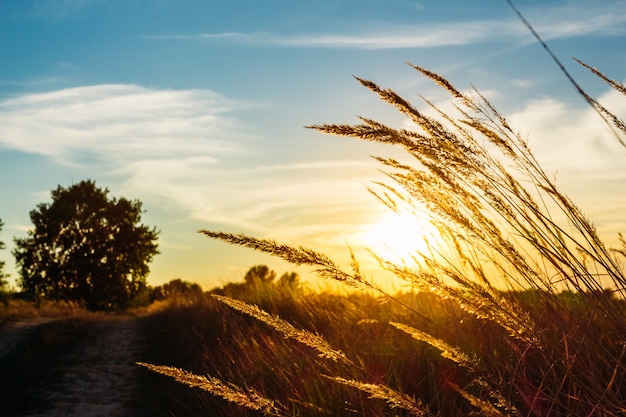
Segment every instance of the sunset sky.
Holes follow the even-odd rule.
[[[462,91],[476,85],[526,138],[544,166],[588,215],[610,243],[626,228],[626,154],[503,0],[473,1],[360,0],[356,1],[232,0],[0,0],[0,217],[5,224],[0,236],[8,248],[0,252],[13,282],[17,276],[12,255],[13,237],[24,237],[30,225],[29,213],[38,203],[50,201],[50,190],[91,178],[115,196],[143,201],[143,222],[160,230],[160,253],[151,265],[150,284],[157,285],[177,277],[197,282],[208,288],[241,278],[250,265],[268,264],[280,273],[293,269],[267,256],[209,240],[196,232],[200,229],[242,232],[321,250],[341,261],[347,257],[347,246],[359,248],[384,217],[385,209],[365,190],[370,181],[382,177],[370,155],[386,155],[389,149],[345,138],[324,136],[303,126],[324,123],[354,123],[358,114],[400,126],[404,119],[353,80],[353,74],[392,88],[420,107],[418,94],[443,104],[449,100],[438,88],[404,63],[410,62],[440,73]],[[598,68],[615,80],[626,80],[626,1],[530,1],[518,0],[516,5],[588,92],[624,118],[626,101],[570,59],[572,55]]]

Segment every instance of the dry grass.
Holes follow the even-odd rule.
[[[576,322],[589,319],[599,343],[614,346],[620,339],[602,316],[595,315],[593,309],[579,293],[561,293],[553,301],[567,307],[570,317],[562,317],[549,305],[539,302],[539,295],[533,292],[505,293],[505,297],[517,299],[530,313],[535,323],[556,337],[564,330],[571,330],[564,340],[553,340],[555,347],[567,343],[568,363],[547,364],[540,352],[520,352],[520,343],[513,343],[504,329],[492,322],[474,318],[451,300],[442,300],[429,293],[395,294],[398,302],[385,302],[379,297],[363,294],[310,293],[306,291],[286,292],[278,286],[265,288],[252,287],[245,293],[238,293],[242,300],[258,300],[260,309],[311,334],[323,334],[326,342],[332,349],[341,351],[353,362],[353,366],[320,357],[317,351],[265,323],[234,310],[212,296],[190,303],[174,304],[158,313],[160,317],[152,327],[160,330],[149,341],[150,350],[165,349],[160,355],[142,356],[151,363],[164,363],[200,376],[218,378],[226,385],[233,384],[246,390],[251,387],[267,399],[286,406],[290,415],[353,415],[355,410],[364,415],[414,415],[416,409],[436,415],[467,415],[478,405],[490,404],[505,415],[527,415],[524,402],[535,402],[533,414],[539,416],[548,400],[542,396],[530,396],[530,387],[543,381],[546,386],[542,393],[560,386],[553,382],[568,366],[578,388],[585,387],[583,379],[610,378],[615,366],[597,359],[597,353],[584,351],[590,345],[577,337]],[[251,415],[244,409],[233,409],[199,390],[181,390],[163,380],[150,380],[154,390],[163,391],[158,409],[168,410],[180,403],[186,405],[176,413],[187,415]],[[395,392],[414,399],[415,404],[407,409],[389,408],[390,403],[371,394],[374,386],[380,392]],[[614,388],[616,397],[623,396],[623,389],[616,381]],[[418,328],[429,340],[413,335]],[[616,308],[624,308],[623,303],[616,301]],[[402,323],[405,329],[397,330],[397,323]],[[484,380],[484,375],[492,375],[491,381]],[[447,352],[448,359],[441,356],[441,352]]]
[[[221,296],[218,300],[268,324],[286,336],[315,349],[326,358],[343,360],[354,367],[331,367],[334,373],[324,372],[326,380],[357,389],[411,415],[455,415],[473,410],[485,415],[537,416],[558,415],[595,416],[623,415],[626,402],[624,356],[626,352],[626,318],[625,311],[626,279],[621,262],[626,248],[610,248],[604,243],[592,223],[539,164],[526,142],[479,92],[463,93],[442,77],[417,65],[410,66],[449,92],[457,110],[448,114],[424,98],[425,110],[420,110],[391,90],[357,77],[361,84],[407,117],[415,129],[397,129],[364,117],[355,125],[334,124],[309,126],[321,132],[389,144],[404,149],[406,162],[377,156],[390,180],[371,191],[391,209],[425,213],[438,229],[447,245],[429,254],[419,254],[420,264],[409,266],[377,257],[381,266],[423,292],[430,293],[465,313],[464,322],[449,330],[433,325],[432,319],[422,322],[423,330],[408,321],[426,317],[397,296],[391,296],[364,279],[354,256],[350,271],[345,271],[326,256],[305,247],[294,247],[241,234],[202,231],[206,236],[278,256],[296,265],[311,265],[320,277],[374,292],[409,314],[403,319],[372,317],[407,334],[402,343],[431,346],[452,362],[447,369],[459,377],[448,377],[443,385],[420,400],[412,398],[427,378],[418,374],[410,389],[387,374],[377,382],[370,381],[374,372],[353,350],[334,348],[330,342],[257,307]],[[625,122],[585,94],[587,101],[620,132],[626,133]],[[626,95],[623,85],[591,69],[617,91]],[[311,397],[299,398],[294,383],[294,404],[315,404]],[[492,332],[490,336],[476,329],[477,322]],[[407,357],[400,356],[395,359],[408,367]],[[367,406],[358,412],[376,416]],[[455,404],[452,408],[441,405],[447,402]]]
[[[343,352],[332,348],[324,338],[317,334],[304,330],[296,328],[288,322],[275,315],[266,312],[253,305],[227,297],[218,295],[212,295],[217,299],[232,308],[250,316],[270,326],[284,335],[284,337],[293,339],[300,343],[317,351],[320,357],[329,359],[349,365],[353,365],[352,361],[349,360]]]
[[[177,368],[166,366],[158,366],[140,362],[138,364],[158,373],[171,377],[180,382],[191,387],[197,387],[212,394],[219,396],[239,406],[262,412],[264,414],[268,415],[281,416],[286,414],[280,410],[281,406],[275,404],[275,402],[264,397],[253,389],[243,389],[233,384],[226,384],[217,378],[200,376],[191,373]]]
[[[292,323],[292,329],[307,329],[305,333],[324,336],[326,343],[335,351],[340,351],[352,360],[353,364],[322,357],[315,348],[300,343],[272,326],[234,310],[212,296],[189,304],[173,305],[161,312],[153,327],[161,330],[151,337],[150,349],[167,348],[159,356],[149,352],[143,358],[151,363],[163,363],[191,371],[194,375],[218,377],[225,384],[234,384],[242,388],[253,387],[268,399],[288,407],[290,415],[353,415],[356,410],[366,410],[365,415],[387,415],[391,403],[370,391],[375,386],[382,392],[397,393],[395,415],[414,415],[416,410],[428,410],[426,404],[437,398],[435,378],[443,378],[451,364],[444,362],[438,363],[442,370],[430,368],[439,361],[437,353],[426,346],[414,346],[408,337],[386,324],[389,319],[408,322],[411,326],[455,329],[460,312],[451,306],[434,301],[427,295],[397,295],[422,315],[416,316],[392,303],[382,303],[374,296],[363,294],[314,293],[304,290],[288,291],[276,285],[268,288],[250,287],[247,292],[238,294],[245,300],[260,300],[259,293],[274,295],[263,299],[259,307],[281,321]],[[156,388],[176,397],[163,402],[160,406],[164,410],[181,401],[189,406],[178,410],[179,415],[249,415],[245,409],[238,411],[210,398],[198,389],[182,391],[161,379]],[[459,401],[440,404],[435,400],[435,411],[445,406],[455,410]],[[399,398],[413,398],[410,409],[397,408],[410,403]],[[334,377],[352,382],[352,386],[341,382]],[[368,389],[361,392],[356,385]]]
[[[18,299],[10,296],[6,304],[0,304],[0,324],[11,321],[22,320],[27,320],[53,318],[65,318],[88,315],[86,308],[79,303],[71,301],[56,301],[44,300],[38,303]]]

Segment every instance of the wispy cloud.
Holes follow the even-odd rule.
[[[209,224],[236,231],[245,230],[278,238],[316,240],[328,246],[330,238],[350,234],[359,218],[367,217],[367,203],[374,201],[360,185],[376,169],[373,160],[359,161],[338,157],[332,160],[310,160],[287,162],[267,150],[261,134],[253,133],[236,115],[236,110],[246,106],[207,90],[158,90],[132,85],[96,85],[37,94],[28,94],[0,102],[0,147],[43,156],[88,175],[106,176],[108,182],[116,183],[114,194],[140,198],[146,205],[179,211],[199,228]]]
[[[486,42],[519,40],[525,42],[534,40],[527,30],[513,15],[507,19],[429,23],[417,23],[411,26],[380,23],[364,32],[342,30],[335,33],[281,34],[263,32],[253,33],[236,32],[158,35],[146,35],[143,39],[162,40],[196,40],[216,43],[221,42],[237,45],[247,45],[273,47],[301,47],[369,49],[428,48],[447,46],[464,45]],[[575,7],[543,7],[529,10],[527,16],[535,28],[545,40],[589,35],[623,35],[626,31],[626,6],[613,6]]]
[[[69,165],[82,164],[85,160],[123,165],[127,162],[143,158],[152,159],[182,155],[214,155],[239,151],[230,139],[233,134],[244,136],[236,121],[228,115],[235,104],[215,93],[204,90],[157,90],[131,85],[96,85],[36,94],[29,94],[0,102],[0,146],[20,151],[49,156],[59,163]]]
[[[551,98],[543,98],[530,101],[521,109],[507,117],[510,124],[528,138],[531,147],[547,170],[565,170],[583,173],[588,176],[608,175],[626,177],[626,170],[624,163],[626,153],[613,136],[611,131],[597,113],[588,106],[584,107],[577,106]],[[626,113],[626,102],[618,92],[611,91],[599,97],[599,101],[618,115]]]
[[[486,38],[486,31],[497,30],[491,22],[465,23],[453,26],[445,25],[438,26],[431,25],[417,29],[395,27],[390,30],[374,34],[330,34],[326,33],[303,35],[279,35],[267,33],[204,33],[192,35],[160,35],[144,36],[144,39],[161,40],[198,40],[210,42],[227,42],[231,44],[252,45],[274,47],[309,47],[332,48],[379,49],[390,49],[420,47],[425,48],[473,43]]]
[[[582,99],[571,102],[547,96],[514,105],[517,108],[504,115],[510,126],[526,140],[543,167],[548,172],[564,171],[579,173],[597,178],[602,175],[623,177],[626,181],[626,152],[615,137],[613,132],[595,110],[586,104]],[[609,90],[595,98],[604,106],[618,115],[626,114],[626,101],[621,93],[614,90]],[[438,110],[425,106],[423,113],[438,119],[440,110],[447,114],[459,116],[454,102],[445,94],[433,100],[429,97]],[[479,90],[482,96],[497,106],[497,101],[506,99],[506,91],[488,90]],[[512,84],[521,87],[537,82],[536,80],[513,80]],[[404,123],[406,129],[420,129],[408,118]],[[471,97],[475,94],[474,90],[464,90],[464,94]]]
[[[626,5],[621,2],[611,2],[606,4],[600,4],[570,5],[554,7],[544,6],[528,10],[527,17],[541,36],[545,39],[565,38],[592,35],[620,36],[626,33]]]
[[[613,135],[611,131],[596,112],[587,106],[579,107],[550,98],[543,98],[528,102],[525,107],[506,118],[512,127],[518,130],[528,141],[530,146],[540,163],[549,175],[554,175],[557,183],[590,218],[603,236],[611,243],[616,243],[617,231],[624,231],[623,214],[626,210],[626,152]],[[598,98],[601,103],[619,115],[626,114],[626,102],[621,94],[611,90]]]
[[[267,165],[261,167],[247,166],[244,162],[236,165],[208,164],[200,159],[191,157],[184,160],[177,159],[168,161],[142,160],[127,166],[124,171],[125,187],[152,200],[184,208],[191,218],[203,225],[219,225],[233,231],[245,230],[288,240],[299,239],[310,242],[314,239],[324,240],[326,246],[330,237],[345,233],[350,234],[358,220],[367,217],[374,200],[361,185],[376,172],[375,162],[345,161],[339,163],[332,161],[286,166],[279,163],[274,167]]]
[[[626,152],[597,113],[582,100],[570,102],[550,97],[544,97],[528,101],[516,110],[504,115],[509,124],[527,143],[547,175],[554,178],[557,184],[584,212],[588,213],[599,230],[613,243],[617,231],[623,231],[623,217],[618,214],[626,212]],[[611,90],[597,97],[598,101],[618,115],[626,114],[626,101],[621,93]],[[452,102],[447,97],[434,102],[437,108],[451,115],[458,114]],[[494,90],[480,92],[490,100],[504,97],[504,93]],[[438,119],[439,113],[427,107],[422,112]],[[403,126],[408,129],[420,129],[413,123],[407,120]],[[471,95],[471,90],[464,93]]]

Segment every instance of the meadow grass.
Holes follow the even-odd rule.
[[[10,322],[22,320],[33,320],[40,319],[42,320],[54,318],[66,318],[88,314],[86,308],[79,303],[73,301],[53,300],[43,300],[38,303],[20,299],[13,295],[8,295],[6,303],[0,304],[0,326]]]
[[[400,303],[386,302],[379,296],[363,292],[345,293],[320,293],[303,290],[286,292],[278,286],[267,285],[241,291],[233,309],[211,294],[189,303],[174,303],[145,320],[143,327],[155,331],[146,344],[149,350],[141,356],[150,363],[168,363],[167,367],[149,367],[197,389],[186,389],[183,385],[147,375],[143,390],[150,393],[155,415],[257,415],[259,411],[247,410],[247,395],[262,399],[261,404],[271,404],[269,415],[431,415],[464,415],[494,407],[502,415],[552,415],[561,413],[564,409],[535,394],[534,386],[544,384],[543,394],[558,389],[564,374],[576,379],[578,390],[592,389],[583,380],[619,380],[613,363],[598,360],[597,353],[584,351],[590,344],[577,339],[578,322],[585,319],[595,330],[595,335],[602,344],[618,344],[617,333],[582,295],[570,291],[557,294],[553,302],[567,307],[568,317],[563,317],[536,292],[502,293],[503,297],[515,300],[545,332],[564,339],[550,341],[556,346],[567,345],[567,362],[546,363],[544,353],[535,351],[520,352],[520,343],[512,342],[505,329],[490,321],[476,318],[451,300],[444,300],[428,292],[394,294]],[[295,328],[314,335],[323,335],[322,349],[327,345],[350,359],[351,363],[321,356],[316,345],[308,346],[276,329],[284,325],[281,320],[289,322],[290,333]],[[251,315],[239,313],[252,300],[258,303]],[[252,317],[262,310],[271,316],[274,323]],[[518,404],[533,401],[535,409],[531,414]],[[614,308],[624,313],[624,302],[614,298]],[[204,386],[196,377],[210,379],[214,384]],[[233,396],[229,389],[241,390],[245,396]],[[622,397],[626,391],[619,385],[613,388]],[[233,407],[223,399],[234,401],[243,407]],[[228,387],[221,395],[216,390],[221,386]]]
[[[438,354],[427,346],[415,346],[407,342],[411,339],[385,323],[391,319],[402,320],[419,327],[452,328],[459,315],[467,316],[452,306],[433,301],[428,294],[401,296],[423,315],[417,316],[389,303],[381,303],[379,298],[364,293],[345,294],[312,292],[304,290],[285,293],[283,288],[267,285],[263,288],[251,288],[230,308],[212,294],[193,303],[173,305],[152,318],[160,332],[154,334],[146,359],[155,362],[166,362],[174,366],[155,370],[181,380],[187,375],[182,368],[202,377],[212,375],[243,390],[252,387],[275,405],[274,415],[354,415],[355,410],[368,410],[367,415],[388,415],[388,401],[406,405],[413,402],[413,408],[421,407],[421,403],[413,398],[417,394],[437,397],[431,390],[439,390],[435,378],[443,378],[434,366],[448,367]],[[249,415],[245,408],[233,408],[220,399],[198,390],[181,390],[163,381],[151,380],[152,387],[161,385],[164,393],[173,389],[161,405],[187,415]],[[266,299],[250,312],[257,314],[260,308],[271,316],[271,322],[261,321],[238,311],[247,309],[242,303],[252,300],[260,301],[262,297]],[[155,356],[155,345],[160,342],[163,351]],[[301,343],[293,334],[304,336],[309,343]],[[275,330],[285,325],[288,320],[287,333]],[[442,407],[456,408],[454,403],[442,403]],[[345,361],[345,356],[355,358],[357,362]],[[398,415],[411,415],[400,410]],[[240,405],[246,408],[246,399]],[[362,393],[355,385],[366,390]]]
[[[220,337],[220,357],[209,355],[203,366],[195,360],[182,370],[165,366],[145,365],[191,386],[203,387],[197,381],[198,373],[214,375],[230,388],[262,398],[274,408],[261,410],[274,415],[460,415],[472,413],[497,416],[605,416],[626,414],[625,363],[626,346],[625,277],[622,265],[626,247],[608,248],[592,223],[540,165],[526,142],[479,92],[462,93],[443,77],[417,65],[410,66],[451,94],[455,110],[447,113],[423,97],[426,110],[421,110],[394,92],[362,78],[357,81],[406,116],[412,128],[393,128],[363,116],[357,125],[330,124],[309,126],[324,133],[383,143],[405,150],[402,160],[378,156],[389,182],[376,184],[370,191],[393,211],[405,210],[427,217],[437,227],[445,244],[433,244],[429,253],[415,253],[415,263],[395,262],[371,253],[383,268],[410,284],[418,294],[388,294],[363,276],[356,258],[346,271],[327,256],[309,248],[292,246],[243,234],[202,230],[206,236],[277,256],[297,265],[308,265],[320,276],[371,293],[339,296],[305,294],[290,300],[276,293],[276,300],[255,297],[253,303],[222,296],[203,301],[227,305],[250,317],[229,321],[227,343]],[[588,101],[613,127],[620,144],[626,127],[622,120],[579,89]],[[245,408],[256,410],[247,399],[226,393],[220,396]],[[616,91],[626,95],[624,86],[589,68]],[[446,308],[442,315],[424,313],[424,299],[431,309]],[[224,369],[213,368],[221,360],[229,365]],[[192,326],[199,336],[209,334]]]

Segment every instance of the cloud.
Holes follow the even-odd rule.
[[[569,196],[584,212],[589,214],[600,231],[612,241],[617,231],[623,231],[623,214],[626,210],[626,149],[620,144],[606,124],[594,110],[585,104],[582,99],[569,102],[550,97],[545,97],[528,101],[516,110],[504,115],[509,125],[527,141],[531,150],[548,177],[555,179],[557,186]],[[626,115],[626,102],[623,95],[616,91],[610,90],[599,96],[598,101],[617,115]],[[435,101],[435,105],[445,113],[453,116],[458,114],[449,98]],[[503,95],[495,90],[484,94],[489,99]],[[422,113],[439,119],[437,112],[427,108]],[[419,129],[414,123],[406,120],[404,127],[412,130]],[[621,133],[622,140],[626,140],[626,135]]]
[[[196,222],[204,227],[215,225],[233,231],[243,230],[257,234],[290,240],[306,237],[306,241],[323,240],[328,244],[329,235],[336,236],[340,233],[350,234],[355,222],[368,216],[373,199],[361,185],[377,171],[375,162],[345,161],[319,161],[311,163],[278,164],[260,166],[208,164],[198,159],[188,158],[184,160],[156,161],[144,160],[128,165],[125,186],[153,201],[162,201],[166,204],[183,207]]]
[[[27,94],[0,102],[0,148],[43,156],[62,166],[71,167],[75,173],[84,172],[89,176],[107,177],[112,181],[121,183],[118,189],[124,195],[153,197],[152,203],[171,205],[190,213],[198,211],[194,202],[194,193],[206,194],[215,184],[228,182],[229,170],[237,171],[236,165],[230,165],[232,160],[243,159],[252,152],[255,137],[233,113],[248,104],[234,101],[208,90],[160,90],[131,85],[95,85],[36,94]]]
[[[131,85],[95,85],[20,96],[0,102],[0,148],[44,156],[61,165],[71,167],[75,176],[84,171],[88,176],[107,179],[108,184],[114,184],[114,194],[139,198],[147,206],[180,213],[187,223],[194,222],[197,229],[212,224],[234,231],[245,230],[252,233],[292,240],[304,236],[309,241],[329,242],[329,233],[335,238],[350,234],[357,220],[368,217],[368,204],[375,201],[360,184],[377,171],[372,160],[359,161],[339,156],[329,159],[290,161],[272,154],[260,133],[252,133],[235,113],[249,104],[238,103],[207,90],[160,90]],[[173,246],[175,238],[164,236]]]
[[[542,98],[529,101],[523,108],[506,117],[510,124],[527,138],[532,149],[547,170],[566,170],[584,173],[589,176],[610,175],[626,176],[625,164],[626,150],[619,143],[605,123],[595,111],[581,102],[581,106],[577,106],[551,98]],[[610,91],[599,97],[599,101],[618,115],[626,113],[626,103],[621,94],[615,91]]]
[[[396,27],[391,30],[381,32],[377,34],[341,34],[279,35],[264,33],[203,33],[191,35],[154,35],[144,36],[144,39],[153,40],[197,40],[211,42],[224,42],[236,45],[247,45],[273,47],[337,48],[368,49],[428,48],[455,45],[462,45],[476,42],[487,39],[489,33],[496,32],[501,24],[490,22],[475,22],[453,25],[428,25],[428,27],[421,26],[417,29]]]
[[[513,130],[519,133],[523,139],[527,141],[531,149],[543,167],[547,172],[566,171],[584,174],[587,178],[604,176],[611,177],[617,176],[626,179],[626,149],[620,145],[613,132],[607,125],[594,109],[587,105],[581,98],[573,102],[565,101],[552,97],[543,97],[529,100],[516,109],[503,115]],[[614,90],[609,90],[596,98],[600,103],[618,116],[626,113],[626,101],[621,93]],[[454,117],[460,117],[455,104],[448,96],[442,95],[434,100],[428,97],[438,110],[433,109],[422,104],[424,114],[439,119],[439,110]],[[506,98],[506,92],[495,90],[480,90],[480,94],[492,103]],[[411,130],[419,130],[415,123],[406,118],[402,126]],[[461,91],[468,97],[474,97],[474,90]],[[516,85],[526,87],[526,80],[521,80]],[[620,137],[626,141],[626,136],[622,133]]]
[[[542,82],[543,81],[533,78],[522,78],[518,79],[514,79],[510,81],[512,86],[522,89],[528,89],[536,86]]]
[[[577,107],[572,104],[547,98],[528,101],[524,108],[506,117],[511,126],[527,138],[530,147],[547,174],[554,177],[558,186],[589,216],[607,242],[614,243],[618,231],[624,231],[623,215],[626,209],[626,149],[620,145],[606,124],[594,110],[583,104]],[[622,95],[614,90],[600,96],[598,100],[617,115],[626,114],[626,101]],[[626,139],[626,135],[621,134],[622,140]]]
[[[374,161],[357,159],[351,153],[289,161],[287,151],[278,156],[273,155],[258,132],[253,134],[237,116],[238,103],[208,90],[160,90],[131,85],[97,85],[38,94],[24,95],[0,102],[0,147],[45,156],[60,164],[77,167],[77,172],[93,172],[116,183],[113,195],[123,195],[141,199],[150,214],[158,208],[181,217],[163,237],[171,248],[183,247],[178,238],[179,234],[188,235],[203,227],[236,232],[241,231],[325,250],[359,246],[358,238],[381,211],[379,205],[363,186],[371,180],[384,179]],[[518,111],[507,117],[511,125],[529,138],[532,147],[549,173],[558,170],[582,172],[584,178],[602,176],[626,179],[623,161],[624,153],[592,110],[545,98],[529,102]],[[607,93],[598,99],[619,114],[626,114],[626,106],[616,93]],[[302,151],[294,148],[294,155]]]
[[[619,36],[626,33],[626,9],[622,2],[590,6],[590,2],[585,5],[570,5],[555,7],[541,7],[534,9],[529,9],[526,17],[544,40],[595,35]]]
[[[146,35],[143,39],[160,40],[197,40],[211,42],[223,42],[235,45],[248,45],[272,47],[297,47],[375,49],[422,48],[475,44],[481,42],[506,41],[516,40],[524,42],[535,41],[532,36],[516,17],[512,16],[503,19],[489,20],[424,23],[408,26],[380,23],[369,26],[368,32],[348,32],[301,34],[246,33],[236,32],[187,34],[155,35]],[[545,7],[531,9],[524,13],[533,26],[545,40],[592,35],[606,35],[613,36],[626,34],[626,9],[621,5],[583,7],[579,6]]]
[[[129,161],[188,155],[218,155],[242,151],[229,139],[238,133],[244,136],[241,128],[236,120],[228,115],[236,104],[213,92],[204,90],[157,90],[131,85],[97,85],[60,90],[46,93],[24,95],[0,102],[0,146],[19,151],[47,156],[64,165],[82,165],[85,161],[123,166]]]

